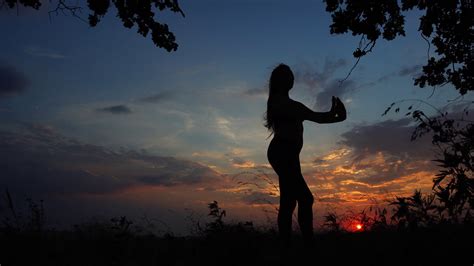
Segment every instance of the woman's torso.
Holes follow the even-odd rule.
[[[296,102],[290,99],[286,99],[282,100],[276,101],[272,104],[273,117],[274,125],[274,135],[270,145],[273,146],[277,145],[292,153],[297,152],[298,154],[301,150],[303,145],[303,121],[296,116],[296,112],[295,107]]]

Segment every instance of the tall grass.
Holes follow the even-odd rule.
[[[41,202],[27,201],[29,209],[27,215],[20,215],[16,209],[11,196],[6,193],[5,198],[8,208],[8,217],[3,218],[0,233],[0,259],[2,265],[221,265],[292,265],[310,262],[323,265],[362,265],[436,265],[437,260],[427,254],[456,254],[450,256],[450,265],[458,265],[471,262],[472,246],[464,244],[471,240],[474,230],[469,224],[419,227],[415,230],[406,230],[395,226],[405,215],[396,215],[394,219],[387,219],[386,209],[374,208],[355,213],[348,212],[342,217],[336,214],[327,214],[327,225],[334,230],[318,234],[316,247],[308,249],[300,245],[301,241],[295,241],[291,248],[282,248],[279,244],[276,231],[255,226],[252,221],[238,222],[227,222],[227,213],[216,200],[208,204],[207,222],[196,221],[196,234],[184,237],[177,237],[171,232],[159,235],[149,229],[159,220],[150,219],[143,225],[124,216],[78,224],[67,230],[58,230],[48,227]],[[365,229],[355,234],[342,225],[346,219],[361,222]],[[418,209],[410,210],[410,206],[408,212],[418,213]]]

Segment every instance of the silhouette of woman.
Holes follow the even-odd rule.
[[[312,193],[308,187],[301,172],[299,157],[303,144],[303,121],[307,120],[319,123],[333,123],[342,121],[346,119],[346,111],[343,103],[336,97],[332,96],[332,106],[329,112],[314,112],[303,104],[289,98],[289,91],[293,87],[294,77],[290,68],[284,64],[279,64],[272,72],[269,83],[269,95],[265,120],[265,126],[272,132],[273,136],[267,151],[267,158],[279,178],[280,202],[278,217],[279,236],[285,245],[290,245],[292,225],[292,215],[298,202],[298,222],[305,244],[313,244],[313,218],[312,207],[314,199]]]

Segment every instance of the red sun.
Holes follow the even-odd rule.
[[[360,224],[356,224],[355,227],[357,231],[358,231],[362,230],[363,226]]]

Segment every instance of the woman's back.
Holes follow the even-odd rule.
[[[271,105],[269,109],[272,113],[274,121],[274,139],[295,142],[295,144],[302,145],[303,141],[303,119],[300,117],[298,117],[297,110],[299,103],[289,98],[279,98],[273,100]]]

